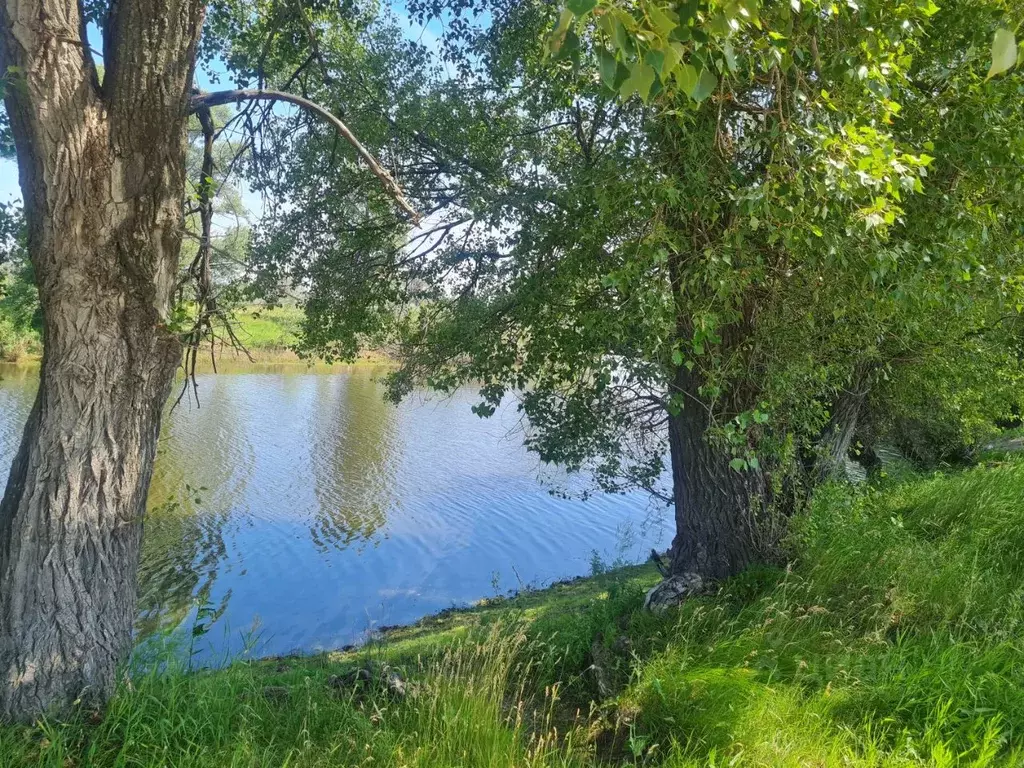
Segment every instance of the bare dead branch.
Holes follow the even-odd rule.
[[[196,402],[199,406],[198,389],[195,374],[196,364],[201,341],[212,331],[211,316],[216,310],[216,301],[212,294],[212,279],[210,263],[212,232],[214,185],[213,178],[214,169],[213,148],[216,133],[210,108],[202,105],[195,111],[201,126],[204,139],[203,158],[198,186],[198,207],[201,225],[201,233],[197,253],[188,270],[189,277],[195,286],[196,317],[192,327],[185,337],[185,351],[182,365],[185,371],[185,380],[175,406],[179,403],[188,390],[191,382]]]

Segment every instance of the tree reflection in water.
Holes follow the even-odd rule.
[[[217,395],[218,379],[204,376],[200,411],[191,413],[196,404],[183,402],[176,407],[169,405],[165,418],[151,487],[139,569],[139,601],[136,628],[138,638],[145,638],[156,632],[177,628],[194,612],[207,614],[207,626],[225,611],[232,592],[228,589],[214,605],[210,599],[219,571],[227,557],[224,529],[231,516],[231,500],[241,498],[253,463],[244,459],[245,443],[238,431],[241,415],[235,411],[232,397]],[[219,458],[211,461],[211,448]]]
[[[332,547],[345,548],[355,544],[360,549],[372,540],[386,523],[389,510],[395,502],[394,485],[398,453],[394,407],[385,401],[382,386],[371,376],[321,377],[317,383],[318,394],[326,412],[312,414],[309,431],[313,447],[312,464],[315,491],[318,501],[310,526],[311,541],[322,551]]]

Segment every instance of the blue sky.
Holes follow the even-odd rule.
[[[17,166],[12,160],[0,159],[0,202],[5,203],[21,199],[18,177]]]
[[[391,10],[405,29],[407,37],[435,50],[438,37],[442,30],[441,22],[434,21],[424,27],[411,20],[403,0],[395,0],[391,6]],[[16,163],[10,160],[0,159],[0,202],[20,201],[21,194]],[[230,83],[223,78],[221,83],[215,85],[210,78],[210,70],[200,70],[196,74],[196,82],[203,90],[231,87]],[[98,28],[91,24],[88,32],[91,46],[95,49],[101,48],[101,36]],[[225,70],[221,62],[213,62],[212,70],[223,74]],[[252,206],[254,201],[247,199],[246,204]]]
[[[13,200],[20,200],[20,191],[16,165],[12,161],[6,160],[0,160],[0,202],[9,202]]]

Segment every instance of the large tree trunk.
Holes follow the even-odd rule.
[[[162,411],[180,355],[180,343],[166,328],[181,241],[186,125],[194,54],[204,7],[194,0],[138,0],[112,3],[105,42],[106,78],[101,88],[85,40],[80,6],[66,0],[0,0],[0,67],[15,67],[20,79],[6,89],[6,103],[15,139],[29,232],[28,245],[38,282],[44,318],[44,355],[39,389],[0,509],[0,718],[23,719],[68,706],[77,699],[100,703],[112,690],[116,668],[130,648],[136,598],[135,581],[144,512]]]
[[[722,580],[736,574],[764,558],[766,546],[761,526],[764,522],[765,492],[762,472],[749,469],[738,471],[730,466],[731,455],[709,442],[706,434],[709,423],[707,408],[694,390],[681,411],[670,417],[669,432],[676,528],[672,549],[671,574],[695,574],[706,582]],[[679,376],[683,382],[689,377]]]
[[[668,428],[673,485],[676,531],[671,550],[670,567],[665,579],[647,594],[646,607],[656,611],[664,610],[708,589],[715,583],[739,573],[751,565],[765,560],[771,555],[772,539],[764,476],[760,470],[748,469],[738,471],[730,466],[731,454],[709,441],[707,432],[711,423],[708,407],[702,399],[694,376],[681,367],[676,373],[675,392],[684,394],[684,404],[680,412],[670,414]]]
[[[670,566],[666,578],[648,592],[645,605],[652,610],[660,611],[678,604],[689,597],[706,592],[714,583],[740,573],[751,565],[765,560],[771,553],[771,539],[763,474],[758,470],[737,471],[730,466],[730,454],[707,440],[707,431],[710,421],[707,409],[694,388],[687,388],[688,398],[681,412],[669,416],[669,435],[676,531],[671,550]],[[676,378],[683,383],[689,378],[684,372]]]
[[[765,534],[768,526],[765,482],[761,470],[749,468],[738,471],[730,466],[732,457],[728,451],[709,440],[709,430],[712,424],[711,410],[701,391],[702,378],[698,371],[676,364],[669,393],[682,407],[669,413],[668,430],[672,473],[676,531],[671,550],[671,563],[668,577],[648,593],[646,605],[655,610],[666,608],[708,588],[711,584],[739,573],[755,562],[763,561],[769,549]],[[680,231],[691,233],[695,244],[687,251],[673,250],[668,255],[669,280],[675,305],[676,339],[686,344],[693,336],[690,301],[686,291],[686,262],[700,258],[699,238],[707,236],[704,228],[682,217],[679,222]],[[749,331],[752,311],[746,311],[742,319],[721,330],[723,349],[738,345]]]

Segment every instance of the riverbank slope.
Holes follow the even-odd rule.
[[[1024,481],[1024,462],[1004,455],[966,471],[926,476],[904,474],[858,490],[837,486],[820,490],[810,513],[795,522],[789,544],[790,566],[754,570],[662,617],[642,611],[644,592],[658,577],[651,566],[626,568],[427,619],[413,627],[394,629],[364,648],[309,657],[237,662],[224,670],[192,672],[170,667],[126,680],[105,714],[82,712],[70,721],[0,729],[0,765],[79,766],[578,766],[599,764],[666,766],[979,766],[1024,764]]]

